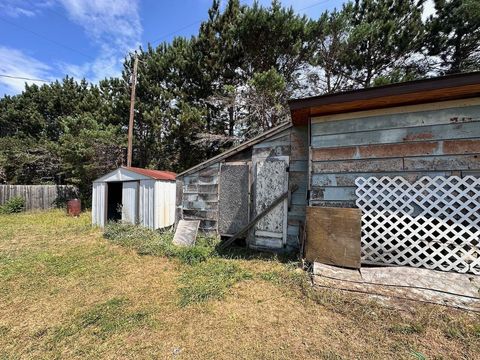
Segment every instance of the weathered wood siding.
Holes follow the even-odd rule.
[[[58,185],[0,185],[0,205],[5,204],[10,199],[17,196],[22,197],[25,201],[25,210],[44,210],[52,208],[58,205],[64,205],[65,201],[71,198],[79,191],[74,186]]]
[[[272,157],[285,156],[289,157],[289,186],[298,185],[298,190],[291,196],[287,219],[288,223],[287,230],[287,247],[292,248],[298,247],[301,224],[305,221],[307,198],[308,162],[308,132],[306,127],[289,128],[243,151],[221,161],[230,162],[243,162],[252,163],[256,160]],[[182,184],[182,191],[177,191],[178,218],[201,220],[200,231],[218,231],[218,198],[220,162],[195,173],[183,176],[177,180],[177,184]],[[247,199],[250,203],[250,209],[252,209],[251,199]],[[251,210],[250,217],[255,216]]]
[[[218,194],[219,172],[219,162],[195,173],[186,176],[181,179],[183,182],[182,209],[182,217],[186,220],[201,220],[199,229],[203,232],[216,232],[218,229]]]
[[[384,110],[379,110],[312,118],[311,123],[311,179],[310,203],[313,205],[331,207],[355,207],[355,179],[360,176],[403,176],[413,182],[423,176],[443,176],[480,174],[480,98],[454,101]]]

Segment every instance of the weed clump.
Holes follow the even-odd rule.
[[[114,244],[120,245],[129,248],[134,249],[138,254],[142,255],[165,256],[171,258],[178,258],[182,263],[191,265],[206,261],[208,259],[217,255],[216,249],[217,241],[215,238],[199,236],[194,247],[187,247],[177,246],[172,243],[173,239],[173,233],[169,231],[161,232],[148,229],[137,226],[118,223],[111,223],[107,225],[104,233],[104,237]]]
[[[180,306],[184,306],[201,303],[213,299],[222,299],[225,295],[228,289],[237,283],[243,280],[252,279],[253,275],[249,272],[243,269],[235,263],[221,259],[210,259],[205,262],[201,263],[189,268],[181,275],[179,280],[180,284],[179,290],[180,296]]]
[[[23,212],[25,208],[25,201],[22,197],[16,196],[11,198],[4,204],[5,205],[0,206],[0,214],[11,214]]]

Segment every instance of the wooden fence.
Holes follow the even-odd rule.
[[[17,196],[22,197],[25,201],[25,210],[44,210],[64,205],[66,200],[73,198],[78,192],[77,187],[66,185],[0,185],[0,205],[4,204],[10,199]]]

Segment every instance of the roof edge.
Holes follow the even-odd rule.
[[[290,122],[286,122],[286,123],[279,125],[276,127],[268,130],[256,137],[225,151],[224,152],[209,159],[186,170],[178,174],[177,174],[176,178],[182,177],[189,174],[196,172],[205,168],[213,164],[214,163],[222,160],[262,141],[283,131],[292,127],[294,125]]]
[[[359,89],[357,89],[305,98],[287,100],[291,111],[303,109],[313,106],[324,105],[346,102],[357,100],[362,100],[385,97],[385,96],[398,95],[415,92],[477,84],[480,83],[480,71],[474,72],[460,73],[436,77],[415,80]]]

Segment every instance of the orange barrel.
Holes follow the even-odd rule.
[[[79,216],[81,212],[81,201],[78,199],[72,199],[67,202],[67,215],[72,216]]]

